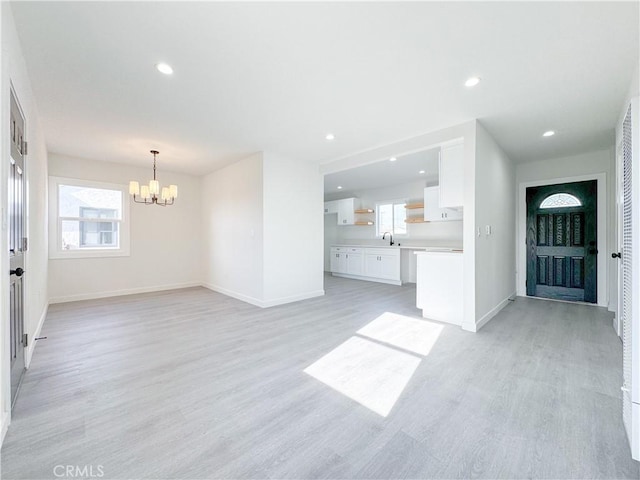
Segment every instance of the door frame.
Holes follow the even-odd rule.
[[[608,256],[609,246],[607,240],[607,177],[606,172],[591,174],[578,176],[557,178],[524,182],[519,183],[518,188],[517,213],[516,231],[517,246],[516,244],[517,296],[527,296],[526,292],[527,266],[526,259],[527,219],[526,188],[535,187],[592,180],[597,180],[597,243],[598,247],[597,260],[597,302],[593,304],[589,303],[584,304],[604,307],[608,307]]]

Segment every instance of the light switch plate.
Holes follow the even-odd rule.
[[[491,227],[490,225],[486,225],[485,228],[485,232],[487,236],[490,235],[491,235]]]

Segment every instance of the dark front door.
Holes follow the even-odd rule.
[[[595,303],[597,299],[597,217],[597,181],[587,181],[528,188],[526,192],[527,204],[527,295],[555,299]]]
[[[9,159],[9,182],[8,186],[9,202],[9,242],[10,280],[9,284],[10,356],[11,394],[12,404],[15,402],[22,377],[25,371],[24,350],[25,345],[23,321],[24,317],[23,284],[25,243],[24,212],[24,163],[25,151],[24,126],[25,122],[13,91],[11,91],[10,123],[11,147]]]

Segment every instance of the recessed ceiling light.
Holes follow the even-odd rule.
[[[342,186],[338,186],[337,189],[339,189],[339,190],[343,188]]]
[[[165,63],[160,63],[156,64],[156,69],[160,72],[167,75],[171,75],[173,72],[173,68],[169,65]]]
[[[481,79],[478,77],[471,77],[467,79],[464,85],[467,87],[471,87],[475,86],[479,83]]]
[[[396,157],[392,157],[388,160],[391,162],[395,162],[397,159]]]
[[[325,136],[326,140],[331,141],[335,139],[335,138],[334,134],[330,133],[329,133]]]
[[[545,137],[549,137],[555,135],[555,131],[551,130],[544,132],[542,136]]]
[[[420,169],[419,174],[424,174],[425,172],[425,170],[421,170]]]

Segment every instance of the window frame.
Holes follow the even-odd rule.
[[[539,208],[540,210],[551,209],[574,208],[583,206],[583,202],[576,196],[571,193],[563,191],[564,192],[557,192],[549,195],[544,198],[540,203]],[[548,206],[544,206],[545,202],[554,197],[559,197],[563,195],[569,197],[575,200],[578,204],[553,205]]]
[[[127,185],[107,183],[66,177],[49,176],[49,183],[49,259],[55,259],[117,257],[130,256],[130,202]],[[85,247],[72,250],[62,250],[62,221],[76,220],[83,217],[59,217],[59,185],[83,188],[92,188],[119,191],[122,195],[121,219],[115,219],[88,219],[86,220],[117,222],[119,233],[119,246],[98,248],[94,247]]]
[[[404,237],[408,237],[409,233],[408,224],[405,222],[405,233],[395,233],[395,206],[400,204],[405,205],[408,203],[408,199],[394,199],[392,200],[378,201],[376,202],[375,237],[378,238],[382,238],[383,232],[380,232],[379,228],[380,226],[380,206],[387,205],[392,205],[392,231],[390,232],[393,236]],[[406,208],[405,211],[405,219],[406,221]]]

